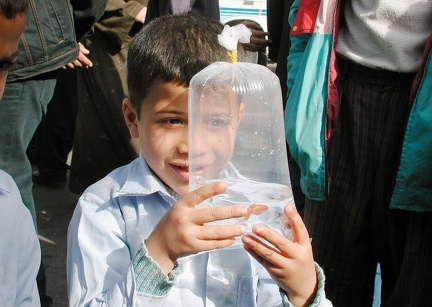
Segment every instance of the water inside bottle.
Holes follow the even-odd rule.
[[[292,191],[290,187],[282,184],[255,181],[245,178],[230,178],[206,180],[201,178],[195,182],[199,185],[204,185],[220,181],[228,183],[228,189],[225,193],[217,195],[205,201],[197,206],[197,208],[206,208],[219,206],[240,205],[245,205],[248,209],[248,214],[242,218],[236,218],[209,223],[212,225],[226,225],[243,224],[246,228],[246,232],[251,233],[254,225],[259,224],[264,224],[268,227],[276,231],[285,237],[291,238],[291,230],[287,223],[283,210],[286,205],[294,205],[294,201]],[[233,246],[243,246],[239,237]]]

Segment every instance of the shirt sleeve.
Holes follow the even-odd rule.
[[[16,233],[18,236],[17,243],[19,246],[18,264],[20,264],[17,268],[17,279],[16,306],[20,306],[24,305],[29,306],[39,306],[40,302],[40,299],[36,281],[36,277],[40,266],[41,254],[40,248],[38,240],[30,213],[27,209],[20,225],[17,226]],[[23,207],[23,203],[15,204]]]
[[[169,277],[165,274],[159,264],[150,257],[146,248],[145,241],[143,243],[136,254],[133,261],[133,265],[138,291],[157,296],[163,296],[167,295],[169,291],[175,284],[176,279],[179,273],[178,265],[177,262]]]
[[[140,292],[137,288],[134,265],[140,264],[141,260],[145,261],[146,257],[142,259],[135,259],[129,248],[124,218],[122,212],[114,200],[104,201],[94,194],[86,192],[79,200],[71,220],[68,231],[67,268],[69,306],[163,306],[166,296]],[[151,277],[149,283],[163,285],[164,281],[155,282],[156,277]],[[149,267],[149,277],[153,271],[157,271],[150,262]],[[143,278],[139,270],[140,280]],[[160,285],[157,289],[163,288]]]

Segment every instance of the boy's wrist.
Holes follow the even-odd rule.
[[[162,246],[151,236],[145,241],[145,245],[149,255],[154,261],[158,263],[158,264],[166,275],[169,276],[171,273],[176,264],[176,260],[172,260],[160,247]]]
[[[293,307],[298,305],[301,306],[320,306],[321,300],[325,300],[324,288],[325,278],[324,272],[322,268],[315,262],[315,267],[317,279],[315,285],[315,289],[308,299],[304,300],[299,304],[296,299],[291,300],[286,292],[280,287],[280,293],[282,297],[284,307]]]

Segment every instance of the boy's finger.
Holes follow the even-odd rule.
[[[232,239],[235,237],[240,236],[245,234],[246,230],[245,226],[243,225],[232,225],[228,226],[208,226],[204,227],[207,228],[199,233],[197,237],[197,238],[201,240],[217,240]]]
[[[196,223],[201,224],[217,221],[229,219],[234,218],[243,218],[248,214],[248,210],[246,206],[242,205],[234,205],[230,206],[222,206],[211,208],[203,208],[201,212],[197,218]],[[242,221],[237,222],[241,223]]]
[[[246,249],[256,260],[262,264],[265,262],[270,263],[276,265],[285,259],[285,256],[282,256],[281,253],[283,251],[278,250],[275,248],[268,245],[257,238],[251,235],[246,235],[242,237],[242,241]],[[263,229],[267,227],[261,226]],[[273,243],[270,240],[269,243]],[[267,229],[271,231],[268,227]]]
[[[217,182],[207,185],[203,186],[191,192],[186,194],[182,197],[180,201],[184,203],[188,206],[192,208],[193,208],[200,203],[209,198],[219,194],[224,193],[227,189],[227,184],[224,182]]]
[[[264,239],[275,247],[280,251],[286,255],[288,256],[292,256],[293,244],[294,244],[282,235],[271,229],[263,225],[258,224],[253,227],[253,233],[259,237],[263,238]],[[259,249],[257,252],[260,253]]]
[[[296,207],[294,207],[290,205],[286,205],[284,209],[284,213],[288,219],[290,226],[291,226],[294,238],[295,241],[301,244],[310,243],[310,240],[308,232],[304,223],[302,219],[295,208]]]
[[[216,240],[200,241],[199,245],[200,247],[200,251],[207,251],[214,250],[231,246],[232,245],[235,243],[235,239],[231,238],[228,239],[218,240]]]

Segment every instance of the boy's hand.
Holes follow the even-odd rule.
[[[247,208],[241,205],[196,209],[195,206],[206,199],[226,191],[227,187],[226,183],[220,182],[204,186],[183,196],[162,218],[147,240],[146,245],[150,255],[162,268],[166,274],[169,274],[178,258],[204,251],[226,247],[233,244],[236,236],[244,235],[246,228],[242,225],[204,226],[205,223],[232,218],[244,217],[247,213]]]
[[[284,212],[292,229],[294,239],[293,242],[287,239],[278,233],[262,225],[255,225],[252,232],[257,236],[263,238],[276,247],[271,247],[257,238],[251,235],[245,235],[242,239],[245,248],[257,261],[263,265],[278,285],[288,296],[291,303],[296,306],[304,306],[309,304],[313,299],[315,295],[317,284],[317,278],[310,239],[305,225],[293,206],[288,205],[284,207]]]

